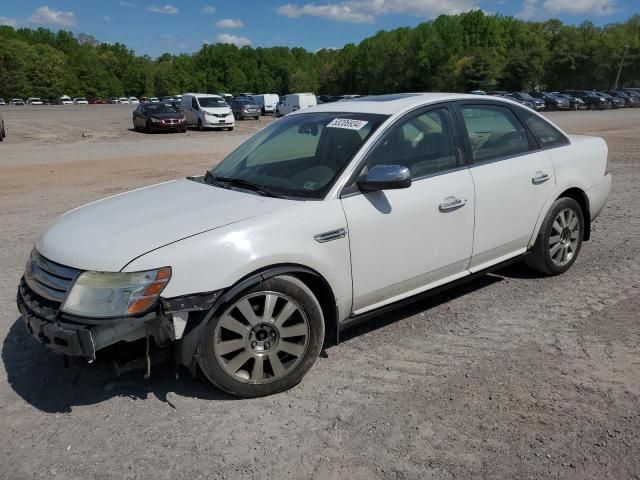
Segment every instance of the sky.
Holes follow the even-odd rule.
[[[567,23],[578,24],[587,19],[599,25],[625,20],[640,11],[640,0],[305,0],[23,0],[19,1],[0,0],[0,23],[17,27],[63,29],[89,34],[104,42],[121,42],[138,53],[156,57],[165,52],[177,54],[197,51],[205,43],[231,43],[241,46],[265,47],[276,46],[301,47],[311,51],[327,48],[339,48],[348,43],[356,43],[378,31],[414,25],[442,14],[455,14],[475,9],[512,16],[526,20],[543,20],[556,17]]]

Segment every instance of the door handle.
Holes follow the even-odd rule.
[[[539,171],[533,176],[531,182],[535,185],[543,184],[544,183],[550,179],[550,178],[549,174]]]
[[[451,196],[444,199],[443,203],[439,204],[439,210],[442,212],[446,212],[455,210],[464,206],[467,202],[467,198],[459,198]]]

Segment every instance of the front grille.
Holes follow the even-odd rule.
[[[81,271],[77,269],[61,265],[52,261],[47,259],[34,250],[27,264],[25,272],[25,280],[28,285],[35,293],[44,298],[51,301],[61,303],[64,299],[68,290]]]

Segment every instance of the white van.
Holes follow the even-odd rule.
[[[256,104],[260,107],[262,116],[268,113],[275,114],[276,108],[278,104],[279,100],[279,96],[276,94],[259,94],[252,97]]]
[[[199,129],[210,128],[225,128],[232,131],[235,125],[235,120],[230,108],[222,97],[218,95],[199,93],[187,93],[182,95],[181,102],[181,108],[186,117],[188,125],[198,126]]]
[[[317,100],[315,94],[311,93],[294,93],[296,94],[291,94],[281,97],[276,108],[276,116],[281,116],[286,115],[294,111],[299,110],[317,105]]]

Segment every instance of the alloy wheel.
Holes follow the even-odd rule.
[[[222,314],[215,329],[213,350],[217,361],[226,373],[236,380],[244,383],[259,384],[269,383],[284,377],[297,366],[304,356],[309,342],[310,330],[309,321],[304,311],[293,299],[282,293],[268,291],[254,293],[239,299]]]
[[[550,257],[554,264],[561,267],[569,263],[573,258],[578,248],[580,231],[580,222],[577,214],[572,208],[567,208],[560,211],[554,220],[551,229],[551,234],[549,238],[549,251]]]

